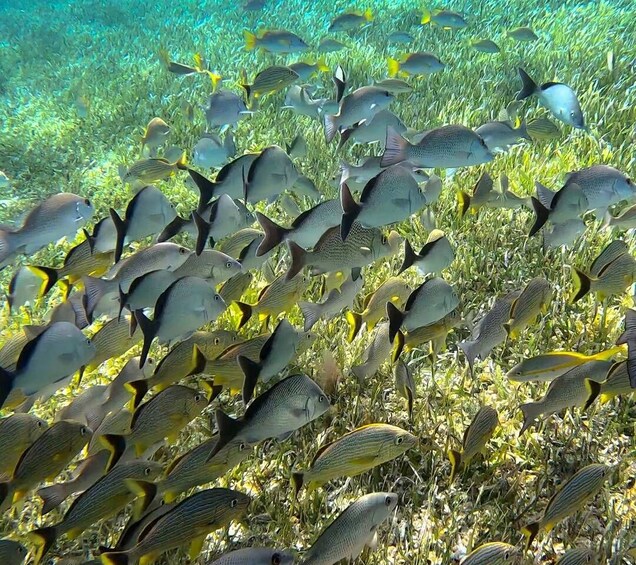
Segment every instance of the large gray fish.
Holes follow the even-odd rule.
[[[71,193],[59,193],[48,198],[30,211],[19,228],[4,226],[0,227],[0,266],[4,266],[10,262],[15,255],[20,254],[32,255],[47,245],[65,237],[70,240],[74,238],[77,231],[83,227],[87,221],[91,219],[94,213],[93,206],[89,200]]]
[[[270,438],[287,439],[293,432],[321,416],[330,408],[329,399],[316,383],[306,375],[298,374],[286,377],[255,399],[248,407],[244,415],[238,420],[228,416],[220,409],[216,411],[216,421],[219,432],[219,439],[209,456],[209,460],[231,441],[243,441],[250,446]]]
[[[577,218],[589,209],[589,201],[579,185],[575,183],[569,183],[565,185],[557,192],[553,192],[548,189],[538,182],[535,183],[537,197],[531,198],[536,218],[529,234],[531,236],[538,232],[549,219],[554,225],[560,225]]]
[[[365,228],[358,222],[354,222],[346,240],[342,240],[340,225],[329,229],[319,238],[312,251],[307,251],[292,241],[287,241],[291,256],[291,264],[286,275],[287,280],[292,278],[306,266],[310,266],[312,276],[332,271],[349,270],[367,265],[378,259],[395,253],[399,246],[401,239],[397,232],[391,232],[387,238],[378,228]]]
[[[472,130],[461,125],[446,125],[427,131],[415,145],[411,143],[390,127],[387,130],[386,147],[381,160],[382,166],[388,166],[408,160],[414,166],[425,168],[453,168],[471,166],[483,164],[493,160],[493,155],[489,150],[482,138]]]
[[[263,200],[269,200],[293,186],[299,178],[299,172],[291,159],[281,147],[274,145],[264,149],[253,161],[246,176],[243,195],[246,201],[253,204]]]
[[[115,226],[112,221],[112,219],[109,215],[95,222],[91,236],[93,243],[93,248],[96,253],[106,253],[115,250],[117,239],[117,234]]]
[[[191,178],[196,187],[199,191],[200,195],[198,210],[202,210],[216,198],[223,194],[227,194],[234,199],[243,198],[244,194],[244,181],[253,162],[260,154],[258,153],[247,153],[235,159],[223,167],[218,173],[214,181],[209,180],[204,176],[192,169],[188,170]]]
[[[333,139],[338,131],[347,128],[365,120],[370,120],[379,112],[384,109],[388,108],[389,104],[393,101],[394,97],[389,91],[375,86],[364,86],[343,97],[340,101],[339,110],[336,115],[324,114],[325,137],[328,143]]]
[[[428,203],[417,182],[405,167],[397,165],[384,170],[366,184],[362,192],[359,204],[354,200],[346,183],[341,184],[340,198],[343,212],[341,224],[341,237],[345,241],[354,222],[359,222],[362,226],[367,228],[380,227],[403,221],[416,213]]]
[[[284,241],[293,241],[304,249],[310,249],[315,245],[326,230],[339,224],[342,209],[339,200],[334,199],[322,202],[301,214],[294,220],[289,228],[282,227],[260,212],[256,212],[257,218],[265,234],[257,249],[257,256],[262,256]]]
[[[219,89],[208,98],[207,104],[203,109],[207,121],[208,127],[213,128],[225,126],[233,126],[250,113],[247,108],[242,97],[231,91],[224,89]]]
[[[240,262],[226,254],[214,249],[205,249],[200,255],[192,254],[183,265],[174,271],[175,277],[180,278],[186,276],[194,276],[208,280],[214,286],[221,283],[238,274],[243,270]]]
[[[131,312],[147,308],[152,308],[161,294],[173,283],[180,277],[173,271],[163,269],[161,270],[151,271],[142,275],[134,280],[126,293],[121,290],[119,295],[120,305],[118,320],[125,308]]]
[[[196,559],[209,532],[223,527],[244,514],[250,502],[250,497],[237,491],[221,488],[200,491],[185,499],[148,525],[136,544],[129,549],[119,552],[107,552],[101,555],[103,565],[124,565],[136,563],[146,556],[157,557],[166,551],[190,543],[190,558]],[[136,485],[143,493],[153,492],[156,487],[151,483],[143,482]],[[143,563],[150,563],[151,559],[143,559]]]
[[[153,319],[149,320],[140,310],[136,311],[135,316],[144,335],[144,342],[140,359],[140,368],[144,365],[147,356],[153,339],[157,337],[160,343],[169,343],[187,338],[196,330],[207,323],[214,321],[226,308],[225,303],[212,286],[206,281],[197,277],[183,277],[170,285],[159,297],[155,305]]]
[[[405,253],[404,260],[398,273],[399,274],[414,265],[421,274],[438,273],[445,269],[452,263],[455,258],[455,252],[446,235],[440,230],[436,229],[430,232],[426,243],[418,254],[413,250],[409,241],[405,238]]]
[[[77,395],[67,404],[55,412],[55,421],[59,421],[66,420],[80,422],[90,427],[88,423],[88,414],[91,410],[93,405],[99,403],[106,389],[106,385],[95,385],[87,388]]]
[[[47,423],[41,419],[29,414],[16,413],[4,418],[0,419],[0,452],[3,456],[0,460],[0,481],[5,480],[13,475],[14,470],[21,456],[31,444],[42,435],[47,428]]]
[[[14,273],[9,283],[8,289],[6,296],[10,314],[14,311],[27,304],[34,305],[37,299],[41,296],[42,284],[42,278],[37,271],[27,266],[20,266]]]
[[[389,339],[391,344],[402,326],[409,332],[419,327],[429,325],[440,320],[456,308],[459,304],[459,299],[453,287],[439,277],[434,277],[426,281],[413,291],[407,300],[403,312],[398,309],[390,300],[386,306],[389,319]]]
[[[89,362],[94,357],[96,349],[90,338],[85,335],[73,324],[66,322],[56,322],[48,327],[34,339],[28,342],[24,347],[18,359],[15,372],[10,372],[0,368],[0,407],[2,407],[11,392],[16,391],[25,396],[50,394],[62,386],[64,381]]]
[[[239,549],[223,555],[217,559],[207,564],[209,565],[293,565],[294,561],[294,557],[289,553],[281,550],[257,547],[248,547],[250,548]]]
[[[333,565],[342,560],[355,560],[366,546],[377,547],[377,533],[379,526],[391,516],[398,504],[398,498],[397,494],[385,492],[374,492],[361,497],[347,507],[320,535],[305,555],[301,565]]]
[[[169,242],[162,242],[143,249],[121,261],[102,279],[90,277],[82,277],[86,295],[86,310],[89,315],[100,314],[108,314],[112,317],[117,315],[119,310],[119,290],[127,294],[133,281],[142,275],[149,272],[162,269],[174,271],[184,263],[191,253],[188,248]]]
[[[556,118],[565,123],[579,129],[585,129],[585,120],[576,93],[568,86],[562,83],[552,82],[543,83],[540,87],[522,68],[518,68],[519,74],[522,81],[522,88],[517,96],[517,100],[522,100],[533,95],[537,96],[541,105],[548,109]]]
[[[636,184],[622,172],[615,168],[607,165],[594,165],[569,173],[566,177],[565,185],[577,184],[587,199],[589,210],[598,210],[598,215],[603,216],[609,206],[616,204],[624,200],[629,202],[636,200]]]
[[[382,151],[386,140],[386,133],[388,126],[402,134],[406,133],[407,128],[399,118],[389,110],[382,110],[374,115],[371,120],[356,124],[346,129],[341,132],[339,147],[340,147],[349,140],[359,144],[366,144],[375,142],[379,142]]]
[[[236,152],[236,147],[232,133],[228,132],[223,139],[215,133],[204,133],[202,137],[198,140],[193,149],[193,163],[197,166],[204,168],[219,168],[229,160]]]
[[[121,257],[125,244],[133,241],[137,241],[149,236],[159,234],[177,215],[174,205],[169,201],[162,191],[152,185],[148,185],[137,192],[127,205],[123,220],[114,209],[110,209],[111,218],[116,229],[117,235],[115,254],[115,262],[118,262]]]

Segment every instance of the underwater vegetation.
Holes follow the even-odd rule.
[[[2,238],[0,283],[7,294],[0,325],[0,512],[0,562],[109,563],[212,563],[230,550],[276,547],[280,563],[334,563],[339,536],[357,540],[350,555],[367,564],[530,563],[636,563],[636,407],[628,381],[629,323],[636,279],[632,181],[636,175],[636,48],[633,1],[460,1],[430,7],[408,1],[326,2],[300,0],[139,2],[33,0],[0,4],[0,232],[19,225],[40,204],[44,218],[11,253]],[[113,548],[130,516],[149,520],[164,509],[181,528],[163,551],[151,535],[129,558],[100,556],[99,548]],[[107,498],[62,497],[87,456]],[[426,152],[426,143],[450,125],[471,151]],[[268,149],[259,166],[242,165],[232,184],[215,176],[222,165]],[[35,400],[15,435],[6,431],[20,391]],[[617,189],[567,173],[610,165]],[[291,389],[310,398],[301,408],[273,402]],[[120,236],[98,238],[94,226],[103,217],[117,225]],[[74,324],[43,327],[61,303]],[[37,398],[55,369],[61,373],[49,398]],[[105,292],[99,281],[122,253],[118,269]],[[200,508],[216,511],[210,523],[194,528]],[[114,421],[100,442],[96,427],[109,412]],[[304,224],[293,220],[322,201],[323,208]],[[225,93],[222,111],[213,111],[210,95]],[[75,361],[83,376],[64,381]],[[19,352],[30,339],[29,353],[16,368]],[[124,404],[135,416],[116,420]],[[376,131],[369,123],[378,114],[384,119]],[[257,558],[274,562],[265,550]]]

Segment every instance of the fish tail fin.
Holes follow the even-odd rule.
[[[349,188],[345,182],[341,184],[340,196],[341,204],[343,211],[341,222],[341,228],[340,232],[342,241],[344,242],[349,234],[352,227],[361,210],[361,206],[354,199]]]
[[[243,30],[243,34],[245,45],[245,49],[248,51],[255,50],[257,43],[257,35],[247,30]]]
[[[300,472],[292,472],[292,481],[294,489],[294,494],[297,499],[298,495],[303,486],[304,482],[304,473]]]
[[[386,309],[389,320],[389,337],[390,343],[393,343],[397,333],[399,332],[404,319],[404,314],[391,302],[387,302]]]
[[[210,180],[203,175],[192,169],[188,169],[188,172],[191,178],[199,190],[199,202],[196,210],[202,210],[213,200],[216,195],[217,189],[217,184],[213,181]]]
[[[464,217],[466,213],[470,207],[471,197],[464,191],[458,191],[457,195],[458,203],[458,208],[460,217]]]
[[[286,275],[286,280],[290,280],[300,272],[305,265],[307,258],[307,251],[293,241],[289,240],[287,242],[291,257],[291,263],[288,271]]]
[[[125,479],[124,482],[129,491],[136,496],[133,511],[133,515],[134,519],[139,520],[150,505],[156,498],[158,493],[158,488],[157,484],[146,481],[133,479]]]
[[[291,230],[282,227],[260,212],[256,211],[256,215],[257,219],[265,234],[256,251],[256,256],[259,257],[264,255],[282,243],[285,237]]]
[[[1,409],[10,393],[13,387],[14,375],[13,373],[1,367],[0,368],[0,407]]]
[[[222,75],[213,72],[209,70],[204,71],[210,79],[212,84],[213,92],[217,89],[219,82],[223,79]]]
[[[251,108],[252,94],[252,85],[245,83],[240,84],[240,86],[245,90],[248,106],[249,104]]]
[[[217,409],[215,413],[216,424],[218,431],[218,440],[208,456],[206,463],[209,461],[240,432],[242,425],[240,421],[232,418],[219,409]]]
[[[59,280],[59,273],[57,269],[41,266],[28,266],[27,268],[35,275],[42,279],[42,284],[39,291],[38,296],[40,298],[46,295]]]
[[[195,251],[197,256],[200,256],[204,249],[208,241],[209,236],[210,232],[211,224],[207,222],[196,210],[192,212],[192,218],[194,222],[197,229],[197,237]]]
[[[390,77],[394,77],[398,74],[400,67],[400,62],[392,57],[388,57],[387,60],[388,73]]]
[[[174,164],[178,170],[186,170],[188,169],[187,160],[187,156],[185,151],[183,151],[180,156]]]
[[[572,304],[576,302],[585,296],[590,292],[592,284],[591,278],[580,270],[575,267],[572,272],[573,273],[574,289],[574,296],[572,300]]]
[[[99,437],[100,443],[110,452],[110,456],[105,467],[105,472],[110,471],[120,459],[126,450],[127,446],[125,437],[121,435],[109,434],[105,434]]]
[[[146,317],[142,310],[135,310],[134,315],[141,330],[144,335],[144,340],[142,350],[140,355],[139,368],[141,369],[145,363],[153,340],[156,334],[157,328],[157,324],[153,321]]]
[[[400,331],[398,331],[396,337],[397,339],[394,346],[392,354],[392,361],[393,363],[397,362],[404,348],[405,343],[405,339],[404,334]],[[410,402],[412,406],[412,398]]]
[[[585,387],[589,394],[588,398],[583,408],[584,411],[588,409],[590,406],[596,399],[599,395],[601,391],[601,383],[597,382],[590,379],[585,379]]]
[[[403,137],[392,127],[388,125],[386,137],[385,150],[381,159],[381,166],[386,167],[408,160],[409,156],[409,149],[410,145],[408,141]]]
[[[328,114],[324,114],[324,125],[326,142],[329,143],[333,140],[337,132],[336,116]]]
[[[149,389],[147,380],[143,379],[142,380],[138,380],[127,383],[123,386],[133,395],[131,407],[134,411],[140,405],[144,397],[147,393]]]
[[[413,249],[408,239],[405,237],[405,243],[404,260],[398,272],[398,275],[405,271],[413,265],[417,257],[417,255]]]
[[[519,124],[516,131],[519,136],[520,137],[531,142],[533,141],[531,136],[530,135],[527,130],[527,124],[524,118]]]
[[[176,216],[175,219],[170,222],[157,237],[157,242],[164,242],[179,234],[188,223],[188,220],[183,218],[179,216]]]
[[[103,565],[129,565],[129,560],[127,552],[105,552],[107,553],[102,553],[100,557]]]
[[[450,482],[453,482],[461,465],[462,461],[461,454],[460,452],[456,450],[450,449],[447,454],[451,464],[451,469]]]
[[[247,357],[239,355],[237,361],[244,375],[244,379],[242,393],[242,398],[245,405],[249,403],[253,396],[254,392],[262,367],[261,363],[253,361]]]
[[[97,305],[105,294],[108,292],[109,282],[99,278],[88,276],[83,276],[81,279],[84,285],[85,297],[85,303],[84,305],[86,312],[91,319]]]
[[[350,344],[353,341],[361,328],[363,320],[361,314],[348,310],[345,315],[346,320],[349,325],[349,331],[347,335],[347,339]]]
[[[478,355],[478,349],[476,341],[463,341],[458,344],[458,346],[463,352],[469,365],[470,370],[473,371],[474,362]]]
[[[523,100],[535,93],[537,89],[537,85],[533,79],[519,66],[518,71],[519,75],[522,81],[522,87],[521,91],[517,95],[516,100]]]
[[[531,197],[532,205],[536,216],[535,221],[529,233],[529,238],[535,234],[544,226],[547,221],[549,217],[550,210],[546,207],[535,197]]]
[[[520,436],[529,428],[536,419],[540,412],[540,404],[536,402],[531,402],[529,403],[523,404],[519,407],[523,414],[523,424],[521,429],[518,436]]]
[[[316,63],[316,65],[319,71],[324,72],[329,72],[330,70],[329,66],[328,66],[324,57],[321,57]]]
[[[58,507],[67,497],[67,492],[65,486],[61,483],[42,488],[37,491],[37,494],[43,502],[43,506],[41,512],[43,516]]]
[[[186,376],[191,376],[202,373],[205,369],[207,359],[202,351],[196,345],[193,347],[192,364],[192,368]]]
[[[120,259],[123,252],[124,241],[128,227],[128,222],[120,217],[114,208],[110,208],[110,214],[111,218],[116,230],[116,243],[114,259],[115,263],[119,262]]]
[[[55,525],[50,527],[41,528],[28,533],[28,536],[37,548],[34,557],[34,563],[37,564],[41,563],[43,557],[48,553],[58,536],[57,528]]]
[[[429,8],[424,8],[422,17],[420,22],[423,26],[424,25],[431,23],[432,19],[432,14]]]
[[[301,301],[297,303],[304,317],[304,331],[306,332],[310,330],[320,318],[320,306],[321,305],[309,302]]]
[[[373,12],[371,8],[367,8],[363,13],[363,15],[364,19],[368,22],[370,22],[374,20],[374,17]]]
[[[534,522],[523,527],[521,531],[526,537],[526,543],[525,550],[527,551],[536,537],[539,532],[540,524],[539,522]]]
[[[253,312],[253,306],[243,302],[237,301],[236,300],[236,304],[241,312],[242,315],[239,324],[238,328],[239,330],[251,319]]]

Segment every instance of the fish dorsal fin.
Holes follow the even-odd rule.
[[[409,296],[405,304],[404,310],[409,311],[416,299],[418,295],[429,281],[434,279],[428,279],[415,289]]]
[[[546,187],[537,181],[535,181],[536,194],[538,200],[544,207],[548,209],[552,209],[552,204],[555,197],[557,193],[550,190]]]
[[[46,333],[47,328],[32,339],[25,344],[20,353],[16,365],[16,372],[19,372],[25,368],[37,349],[38,343],[42,340]]]
[[[361,203],[365,202],[373,191],[375,187],[381,179],[381,174],[379,174],[369,180],[365,185],[362,191],[360,198]]]
[[[558,86],[563,85],[563,83],[552,81],[548,81],[550,82],[543,83],[540,88],[543,92],[544,91],[554,86]]]
[[[315,454],[311,462],[310,467],[313,467],[318,459],[320,458],[320,456],[324,454],[335,442],[330,442],[320,447]],[[349,434],[344,434],[347,435]]]
[[[262,361],[270,356],[272,352],[275,341],[280,332],[282,332],[282,326],[285,322],[284,317],[278,324],[272,333],[269,337],[265,342],[262,347],[259,354],[259,359]]]
[[[621,254],[613,259],[608,263],[603,266],[599,272],[597,278],[599,278],[616,262],[623,256]]]
[[[615,240],[608,244],[593,262],[590,268],[590,274],[594,277],[598,277],[602,270],[615,259],[628,251],[628,247],[624,240]]]
[[[487,194],[492,191],[493,185],[492,179],[488,173],[484,172],[479,179],[476,184],[473,190],[473,197]]]

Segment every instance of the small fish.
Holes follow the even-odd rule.
[[[547,141],[557,139],[561,136],[561,131],[555,123],[545,117],[540,117],[527,123],[526,131],[533,140]]]
[[[317,52],[322,53],[328,53],[335,52],[349,48],[346,44],[331,38],[323,38],[320,42],[316,49]]]
[[[445,316],[439,321],[432,324],[420,327],[405,333],[402,342],[399,332],[397,336],[398,340],[393,353],[393,361],[397,361],[403,349],[407,353],[415,348],[420,346],[425,343],[431,342],[430,350],[432,355],[435,355],[444,349],[448,333],[461,324],[462,318],[457,310],[453,310],[452,312]]]
[[[16,413],[0,419],[0,452],[3,456],[0,460],[0,481],[6,480],[13,476],[14,470],[22,455],[44,432],[48,427],[46,421],[29,414]]]
[[[32,531],[29,536],[35,543],[37,547],[35,559],[36,563],[40,563],[43,557],[61,536],[66,535],[71,539],[75,539],[86,529],[94,524],[115,514],[137,496],[127,487],[126,480],[137,480],[150,481],[158,476],[162,470],[162,465],[156,462],[141,460],[136,460],[117,465],[78,497],[69,508],[60,522],[54,525]]]
[[[250,404],[242,417],[237,420],[228,416],[220,409],[216,411],[216,421],[219,432],[218,442],[208,456],[209,461],[226,445],[232,441],[243,441],[250,446],[271,438],[277,438],[282,441],[291,436],[293,432],[323,415],[330,407],[329,400],[317,384],[306,375],[296,374],[284,378],[258,397]]]
[[[21,457],[10,480],[3,484],[5,488],[0,488],[5,496],[0,498],[0,512],[5,510],[24,498],[30,490],[46,479],[52,479],[56,477],[88,442],[92,433],[90,429],[80,423],[74,422],[61,421],[53,424],[28,447]]]
[[[471,40],[470,44],[473,49],[482,53],[493,54],[497,54],[501,52],[501,49],[498,44],[493,41],[489,39],[475,39]]]
[[[507,332],[503,326],[510,318],[510,310],[514,302],[522,292],[520,291],[513,291],[505,295],[497,298],[489,312],[484,315],[473,332],[472,339],[463,341],[458,344],[459,348],[463,351],[470,368],[472,372],[476,358],[484,360],[496,346],[504,342],[507,337]]]
[[[563,485],[561,489],[550,499],[541,519],[522,528],[522,532],[527,536],[526,550],[528,549],[537,535],[541,530],[550,532],[556,524],[581,508],[585,503],[596,495],[602,488],[604,483],[610,478],[611,468],[601,464],[590,464],[581,469]]]
[[[95,385],[87,388],[71,400],[67,405],[60,409],[56,410],[55,415],[55,421],[60,421],[64,420],[80,422],[90,427],[88,423],[88,413],[92,410],[92,406],[100,401],[106,389],[106,385]]]
[[[159,147],[164,144],[171,130],[170,126],[162,119],[158,117],[154,117],[148,124],[144,130],[143,136],[141,140],[142,144],[142,150],[148,148],[151,156],[153,156]]]
[[[242,272],[242,266],[240,262],[226,254],[214,249],[204,249],[200,255],[192,254],[188,258],[181,266],[174,271],[175,278],[180,278],[186,276],[193,276],[205,279],[211,284],[215,286]]]
[[[284,370],[300,350],[302,341],[306,343],[316,338],[313,334],[297,331],[286,319],[282,319],[262,347],[257,361],[253,361],[249,357],[238,355],[237,361],[245,376],[243,387],[243,401],[246,405],[252,398],[257,383],[259,379],[265,384],[279,373]]]
[[[554,117],[566,124],[579,129],[586,129],[584,117],[576,93],[568,86],[562,83],[550,82],[538,86],[530,76],[520,67],[518,70],[522,81],[522,88],[517,96],[517,100],[523,100],[534,94],[538,97],[540,104],[550,111]]]
[[[198,492],[180,502],[148,525],[136,545],[124,551],[102,553],[101,557],[103,565],[125,565],[139,562],[148,563],[168,550],[190,543],[190,560],[196,559],[209,532],[222,528],[234,520],[239,519],[246,511],[251,499],[247,495],[230,489],[215,488]],[[129,482],[130,486],[144,493],[152,492],[157,488],[150,483]],[[146,557],[151,555],[152,559]]]
[[[516,128],[510,121],[490,121],[475,129],[475,133],[482,137],[488,149],[492,152],[500,150],[505,151],[523,139],[533,141],[527,131],[525,122],[522,121]]]
[[[601,562],[597,557],[595,552],[590,549],[582,547],[570,549],[557,561],[556,565],[584,565],[588,564],[593,565],[597,565]]]
[[[539,38],[531,28],[527,27],[519,27],[506,31],[507,35],[513,39],[519,42],[533,42],[538,40]]]
[[[554,379],[550,384],[543,398],[539,401],[523,404],[519,407],[524,417],[523,425],[519,435],[526,431],[539,416],[547,417],[566,408],[582,407],[584,411],[589,407],[600,393],[601,389],[601,384],[605,379],[612,365],[612,361],[593,361],[575,367]]]
[[[221,315],[226,308],[226,304],[216,292],[213,286],[203,279],[196,277],[183,277],[170,285],[159,297],[155,306],[153,320],[149,320],[140,310],[135,312],[135,317],[145,337],[140,359],[140,368],[145,362],[152,342],[156,336],[160,343],[179,341],[188,337],[196,330],[205,324],[215,320]]]
[[[358,222],[354,222],[345,242],[341,236],[341,227],[337,226],[329,229],[323,234],[315,245],[312,251],[307,251],[292,241],[287,242],[291,257],[291,264],[286,275],[287,280],[291,279],[306,266],[312,267],[310,271],[313,276],[331,271],[347,270],[368,265],[378,259],[392,254],[396,252],[401,239],[398,233],[393,231],[387,237],[377,228],[365,228]]]
[[[529,237],[537,233],[545,224],[548,220],[556,225],[565,223],[570,220],[576,219],[589,209],[589,201],[579,185],[574,183],[570,183],[561,188],[558,192],[554,193],[539,183],[535,182],[537,197],[532,197],[531,200],[535,214],[535,221],[529,233]]]
[[[250,548],[239,549],[223,555],[215,561],[208,563],[210,565],[293,565],[294,561],[294,557],[289,553],[281,550],[257,547],[248,547]]]
[[[28,552],[27,548],[18,542],[4,539],[6,540],[0,540],[0,562],[6,565],[22,565],[27,557]]]
[[[323,58],[313,63],[309,63],[301,61],[289,65],[288,67],[297,74],[300,80],[305,81],[322,72],[329,72],[330,69]]]
[[[433,24],[443,28],[444,29],[461,29],[467,27],[468,24],[462,14],[448,10],[443,9],[439,9],[431,11],[425,8],[421,21],[421,25]]]
[[[402,397],[407,400],[407,405],[409,416],[409,420],[413,421],[413,405],[416,394],[416,384],[407,364],[402,361],[398,361],[395,366],[394,372],[396,392]]]
[[[281,313],[288,311],[295,305],[307,286],[309,281],[305,276],[295,276],[288,279],[284,273],[278,277],[269,285],[260,291],[257,303],[252,305],[241,302],[236,303],[242,314],[238,329],[242,328],[254,314],[257,314],[260,322],[265,322],[271,316],[276,317]]]
[[[397,60],[389,57],[387,60],[389,77],[394,77],[400,73],[408,76],[427,75],[442,71],[446,66],[435,54],[428,52],[416,52],[404,55],[401,59]]]
[[[374,375],[382,365],[391,355],[392,345],[389,339],[389,323],[381,323],[375,327],[375,331],[372,340],[363,353],[362,359],[363,363],[351,366],[351,371],[361,385],[364,385],[366,380]]]
[[[253,280],[253,275],[249,272],[244,272],[233,276],[224,283],[220,288],[218,292],[227,305],[235,301],[240,301]]]
[[[494,157],[481,137],[470,129],[460,125],[448,125],[436,128],[427,132],[423,136],[416,144],[412,144],[389,126],[387,133],[386,147],[381,160],[381,166],[388,166],[408,160],[414,166],[425,168],[454,168],[478,165],[492,161]]]
[[[455,260],[455,252],[446,235],[440,230],[436,229],[430,232],[426,243],[418,254],[413,250],[408,239],[405,239],[405,253],[404,260],[398,272],[400,274],[414,265],[420,274],[434,274],[439,273],[448,267]]]
[[[9,283],[8,290],[6,297],[9,308],[9,314],[17,310],[27,304],[35,305],[36,300],[41,296],[42,283],[42,279],[38,272],[26,266],[20,266],[14,273]]]
[[[623,352],[624,347],[614,347],[607,350],[591,355],[586,355],[572,351],[556,351],[543,354],[523,360],[508,371],[506,375],[511,381],[518,382],[529,382],[533,381],[544,382],[550,381],[575,367],[597,361],[606,361],[618,353]]]
[[[413,87],[405,81],[401,79],[395,78],[386,78],[379,81],[374,82],[374,86],[384,89],[388,91],[393,94],[408,93],[413,91]]]
[[[515,339],[526,327],[534,322],[539,313],[546,312],[553,295],[552,289],[549,282],[541,277],[536,277],[529,281],[519,296],[512,304],[510,312],[510,320],[503,325],[510,339]]]
[[[93,251],[97,253],[106,253],[110,251],[114,251],[116,246],[117,235],[115,226],[112,221],[112,219],[109,215],[96,222],[91,237],[93,244]]]
[[[573,303],[579,300],[591,292],[595,293],[601,301],[607,297],[622,294],[636,279],[636,260],[628,253],[623,253],[605,265],[603,267],[595,277],[591,272],[589,275],[576,268],[573,269],[574,290]]]
[[[12,187],[11,186],[11,182],[8,176],[2,171],[0,171],[0,188],[4,189]]]
[[[136,326],[131,332],[131,319],[122,316],[108,321],[92,336],[91,341],[95,351],[93,357],[86,363],[81,371],[81,375],[86,370],[91,371],[99,367],[103,362],[113,358],[116,359],[122,356],[143,339],[143,335],[141,331],[136,331]]]
[[[331,320],[340,312],[344,309],[351,307],[356,296],[362,288],[363,280],[360,274],[352,272],[345,280],[339,289],[332,289],[326,297],[320,303],[315,303],[299,301],[298,305],[304,316],[304,331],[307,332],[321,319]]]
[[[307,143],[304,137],[300,133],[294,137],[294,138],[286,147],[286,151],[290,158],[295,159],[301,159],[307,156],[308,148]]]
[[[244,30],[245,49],[249,51],[257,48],[271,53],[282,54],[287,54],[306,51],[310,48],[300,37],[293,33],[285,30],[266,30],[255,33]]]
[[[204,168],[216,168],[220,167],[228,161],[236,152],[236,148],[231,131],[228,131],[223,140],[217,135],[212,133],[205,133],[196,143],[193,150],[193,163],[198,166]]]
[[[390,33],[386,40],[390,43],[401,44],[409,44],[414,41],[414,37],[407,32],[401,31],[397,31]]]
[[[509,544],[502,542],[489,542],[476,548],[461,561],[461,565],[504,565],[516,562],[520,557],[517,548]]]
[[[435,277],[425,281],[412,292],[406,302],[403,311],[399,310],[391,301],[387,302],[386,307],[390,326],[389,339],[392,344],[401,327],[409,331],[438,321],[455,309],[459,304],[459,299],[453,287],[441,278]]]
[[[174,175],[177,171],[187,169],[185,157],[185,153],[182,153],[180,157],[172,161],[165,158],[150,158],[138,160],[127,169],[122,169],[121,174],[121,178],[124,183],[140,186],[144,186],[160,180],[166,179]]]
[[[339,15],[331,21],[328,30],[331,33],[349,31],[354,31],[366,26],[373,21],[373,14],[370,8],[362,12],[348,12]]]
[[[627,366],[627,361],[622,361],[613,365],[607,373],[607,377],[601,384],[600,400],[603,405],[617,396],[623,395],[627,396],[633,393],[635,389],[632,387]]]
[[[408,129],[404,124],[395,114],[388,110],[381,110],[370,119],[343,130],[340,133],[339,149],[349,140],[359,144],[366,144],[378,142],[382,150],[386,139],[386,131],[389,126],[403,135]]]
[[[396,508],[398,503],[398,498],[397,494],[385,492],[375,492],[360,497],[346,508],[319,536],[305,555],[301,565],[329,565],[347,559],[352,561],[356,559],[366,546],[373,548],[377,546],[377,531],[380,525],[389,518]]]
[[[586,230],[586,225],[583,220],[576,218],[554,225],[549,229],[543,230],[543,246],[544,252],[549,249],[572,245],[576,240]]]
[[[342,211],[341,205],[338,199],[324,201],[304,212],[294,220],[289,228],[282,227],[260,212],[256,212],[256,216],[265,234],[256,251],[257,256],[263,256],[285,241],[293,241],[303,248],[308,249],[314,247],[326,230],[339,225],[339,218]]]
[[[10,228],[6,226],[0,228],[0,266],[5,266],[18,254],[32,255],[44,247],[63,238],[70,240],[74,239],[76,232],[84,226],[93,216],[94,209],[89,199],[70,193],[59,193],[49,197],[29,211],[20,228]]]
[[[307,87],[292,84],[286,94],[283,108],[291,110],[300,115],[310,116],[311,118],[320,119],[323,113],[338,113],[338,103],[327,98],[313,98],[308,92]]]
[[[375,86],[364,86],[343,97],[339,102],[339,111],[336,115],[324,114],[325,136],[328,144],[334,138],[337,132],[365,120],[369,121],[375,114],[382,110],[387,108],[394,98],[393,94],[386,90]]]
[[[355,201],[346,183],[341,184],[340,199],[343,212],[341,223],[341,238],[345,242],[354,223],[358,223],[365,228],[376,228],[400,222],[421,210],[427,203],[425,198],[417,182],[406,168],[398,165],[387,168],[367,183],[361,195],[359,203]]]
[[[15,372],[11,372],[0,368],[0,406],[1,408],[11,393],[19,393],[25,396],[35,395],[42,396],[50,394],[59,388],[65,385],[65,381],[95,356],[96,349],[90,338],[86,337],[75,325],[67,322],[57,322],[49,326],[36,337],[28,342],[22,350],[18,359]]]
[[[234,126],[241,120],[250,114],[242,97],[231,91],[224,89],[219,89],[208,98],[207,104],[203,109],[208,127],[213,128],[228,126]]]
[[[364,310],[360,313],[348,311],[346,315],[347,320],[350,326],[350,331],[348,335],[349,342],[353,341],[363,323],[366,325],[367,329],[372,330],[378,322],[386,316],[386,304],[389,300],[400,310],[413,290],[406,282],[399,278],[395,277],[390,277],[373,292],[368,294],[363,301]]]
[[[173,283],[179,278],[174,272],[162,269],[143,274],[132,282],[127,293],[120,291],[120,312],[118,318],[121,318],[124,309],[128,309],[132,314],[136,310],[154,307],[160,295]],[[136,327],[136,320],[131,318],[132,328]]]
[[[298,170],[287,153],[278,146],[274,145],[266,148],[254,159],[247,173],[243,196],[247,202],[256,203],[262,200],[269,200],[293,186],[299,178]]]
[[[483,451],[484,447],[492,437],[497,427],[500,425],[497,411],[489,406],[482,406],[476,414],[468,427],[465,431],[462,442],[462,452],[450,449],[448,454],[452,467],[450,481],[453,481],[462,465],[466,467],[475,456]]]
[[[266,94],[277,92],[289,86],[300,78],[299,74],[289,67],[283,66],[270,66],[259,72],[255,77],[252,84],[241,84],[242,88],[245,90],[247,98],[250,102],[261,97]]]

